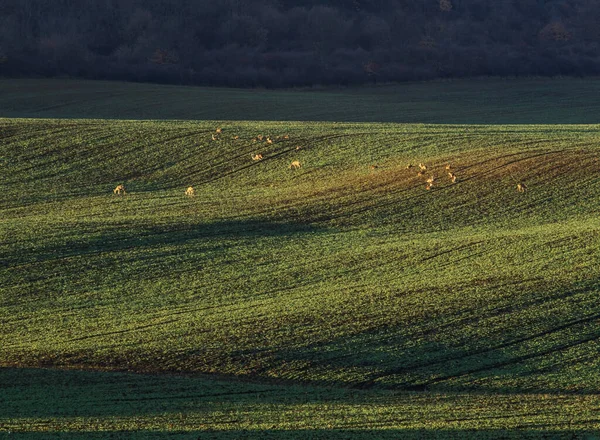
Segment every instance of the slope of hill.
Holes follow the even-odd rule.
[[[396,393],[338,388],[232,382],[203,377],[187,377],[25,369],[0,369],[0,379],[4,385],[0,397],[6,403],[0,416],[0,437],[40,439],[155,439],[172,438],[194,440],[199,438],[220,439],[258,438],[265,439],[405,439],[409,440],[436,439],[594,439],[598,426],[596,418],[600,403],[598,395],[425,393],[421,392]]]
[[[187,122],[1,119],[0,124],[0,367],[51,367],[146,373],[209,374],[220,380],[244,379],[259,383],[226,385],[250,390],[276,387],[282,400],[303,407],[293,393],[339,393],[331,414],[360,411],[365,400],[374,412],[343,423],[337,415],[314,422],[313,407],[288,427],[290,437],[318,429],[359,429],[358,437],[383,428],[417,437],[443,429],[449,438],[472,428],[493,438],[505,438],[502,430],[531,429],[534,435],[582,435],[600,427],[590,412],[598,408],[600,315],[599,127],[582,125],[496,126],[270,122]],[[259,396],[255,407],[226,424],[228,410],[211,409],[212,419],[202,420],[202,413],[169,407],[163,413],[196,414],[189,425],[143,416],[140,421],[105,419],[107,430],[135,429],[201,431],[203,426],[223,431],[223,439],[255,422],[253,429],[266,429],[267,417],[261,411],[270,404]],[[93,412],[78,413],[75,405],[64,412],[34,414],[21,408],[0,417],[0,430],[46,430],[68,431]],[[13,388],[32,395],[52,395],[44,370],[31,370],[31,387]],[[449,408],[440,399],[463,409],[453,417],[415,416],[400,425],[397,418],[404,411],[444,414]],[[270,415],[284,422],[296,409],[278,405]],[[140,382],[140,400],[152,385],[143,378],[113,377]],[[496,399],[486,414],[472,412],[487,399]],[[514,413],[518,400],[529,402],[531,413]],[[82,386],[88,380],[83,373],[63,373]],[[222,386],[206,377],[190,387]],[[8,384],[16,374],[11,368],[0,371]],[[114,186],[123,183],[128,194],[113,195]],[[162,378],[176,388],[188,379]],[[195,198],[183,195],[188,184],[197,188]],[[418,395],[425,399],[424,408],[409,405]],[[449,164],[458,181],[452,184],[445,166]],[[12,401],[10,389],[0,392],[0,399]],[[417,176],[419,162],[428,166],[424,176]],[[435,176],[433,187],[427,191],[425,179]],[[99,430],[104,424],[95,425],[72,430]],[[518,182],[526,183],[527,192],[516,192]],[[270,136],[274,143],[256,140],[257,135]],[[290,169],[290,162],[298,160],[302,168]],[[212,141],[218,126],[224,132]]]

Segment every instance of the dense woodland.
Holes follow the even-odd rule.
[[[600,2],[596,0],[397,0],[204,0],[189,1],[169,0],[1,0],[0,5],[0,76],[67,76],[98,79],[113,79],[167,83],[251,87],[281,87],[323,84],[349,84],[488,75],[596,75],[600,73]]]

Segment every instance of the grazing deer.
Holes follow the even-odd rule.
[[[372,170],[378,169],[380,167],[377,165],[371,165],[368,167]]]
[[[451,170],[451,165],[449,164],[447,164],[445,168],[448,172],[449,171]]]
[[[217,141],[219,138],[218,134],[212,134],[212,139],[213,141]]]
[[[126,194],[126,192],[125,188],[123,184],[119,184],[118,187],[117,185],[113,191],[113,194],[122,195],[122,194]]]
[[[262,141],[264,138],[264,136],[259,134],[260,135],[257,135],[256,139]]]
[[[234,140],[238,140],[239,139],[239,135],[234,135],[232,139]]]
[[[450,180],[451,178],[452,183],[456,183],[457,178],[455,174],[451,172],[448,173]]]
[[[522,183],[517,184],[517,191],[522,193],[526,192],[527,188],[527,187],[524,183],[520,182]]]
[[[290,136],[288,135],[284,135],[283,138],[285,140],[289,140],[290,138]]]
[[[269,137],[266,138],[266,143],[269,145],[273,144],[273,140]]]
[[[435,177],[433,175],[428,179],[426,180],[427,184],[426,186],[426,190],[429,190],[433,188],[435,180]]]
[[[422,170],[418,172],[417,175],[417,176],[421,176],[425,175],[425,171],[423,170]]]
[[[263,158],[262,154],[258,154],[254,155],[251,154],[251,156],[252,160],[257,161],[262,160]]]
[[[299,145],[294,148],[297,150],[297,151],[302,149],[303,147]]]
[[[425,171],[427,170],[427,166],[421,163],[419,163],[419,167],[421,171]]]
[[[215,130],[216,134],[221,134],[222,132],[222,128],[219,127]]]
[[[301,168],[301,163],[297,160],[296,160],[292,162],[291,163],[289,167],[291,169],[297,169]]]
[[[190,186],[186,189],[185,194],[185,195],[191,197],[195,196],[196,192],[194,188],[191,186]]]
[[[406,167],[406,169],[411,169],[415,166],[412,164],[408,164]]]

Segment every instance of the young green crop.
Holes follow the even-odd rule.
[[[533,410],[535,429],[568,430],[582,435],[597,427],[587,411],[598,405],[591,397],[600,389],[598,370],[600,245],[599,127],[580,125],[502,126],[271,122],[159,122],[1,119],[0,124],[0,365],[8,367],[54,367],[147,373],[214,374],[296,384],[328,385],[345,394],[356,388],[370,389],[376,397],[395,390],[425,390],[447,397],[466,392],[463,416],[476,400],[552,394],[551,404]],[[289,428],[297,434],[330,425],[337,429],[375,429],[377,418],[393,432],[417,436],[438,428],[457,438],[470,428],[495,438],[504,434],[493,430],[525,426],[520,418],[495,426],[491,412],[506,416],[496,407],[472,424],[414,416],[404,424],[395,422],[408,407],[393,403],[357,409],[351,398],[322,420],[309,424],[323,406],[278,406],[270,413],[258,402],[238,425],[210,419],[221,430],[268,429],[266,419],[301,412]],[[173,426],[160,414],[103,419],[96,424],[73,413],[62,419],[15,415],[0,421],[17,430],[42,430],[48,425],[59,431],[98,429],[198,430],[204,415]],[[574,432],[556,400],[575,392],[573,412],[584,411]],[[425,412],[434,410],[438,398],[429,393]],[[406,165],[427,164],[425,177]],[[113,195],[116,185],[124,184],[127,195]],[[432,175],[437,179],[429,192],[424,181]],[[454,184],[447,175],[447,163],[458,178]],[[190,184],[197,190],[193,198],[183,194]],[[254,141],[259,134],[271,137],[275,142]],[[520,181],[528,185],[525,194],[515,190]],[[303,164],[297,171],[288,167],[295,159]],[[340,414],[360,414],[346,423]],[[217,126],[224,132],[213,140]]]
[[[202,120],[305,121],[426,123],[447,124],[596,124],[600,119],[600,108],[596,97],[600,88],[600,78],[587,78],[583,79],[567,78],[491,78],[416,82],[368,87],[285,90],[258,90],[172,86],[105,81],[85,81],[69,79],[0,79],[0,117],[121,119],[152,120],[162,119],[177,120]]]
[[[598,133],[595,127],[478,127],[328,124],[238,123],[225,125],[222,139],[212,142],[213,123],[33,121],[3,120],[3,156],[8,158],[2,183],[2,227],[4,238],[2,364],[96,366],[137,371],[215,372],[390,387],[427,387],[565,391],[598,389],[597,360],[587,355],[596,349],[598,219],[594,213],[599,190],[596,175]],[[425,191],[424,179],[404,165],[424,161],[438,178],[434,191]],[[269,145],[251,141],[257,133],[291,137]],[[445,163],[451,162],[460,180],[455,185],[443,177]],[[301,170],[291,171],[286,164],[298,157],[305,165]],[[515,181],[527,181],[530,191],[517,194]],[[116,197],[111,190],[123,182],[128,195]],[[183,196],[188,184],[199,189],[194,199]],[[249,158],[252,151],[264,153],[265,159],[256,163]]]
[[[244,438],[323,439],[457,439],[517,439],[528,438],[581,439],[593,438],[600,426],[594,416],[600,408],[600,400],[597,395],[514,394],[498,395],[455,393],[390,392],[269,384],[242,383],[199,377],[148,376],[113,373],[59,371],[28,369],[0,369],[0,380],[9,385],[2,392],[5,405],[0,416],[0,436],[23,438],[163,438],[170,436],[187,439],[207,438],[222,439]]]

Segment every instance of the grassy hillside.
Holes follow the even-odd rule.
[[[2,392],[8,403],[0,417],[0,437],[43,439],[54,438],[87,439],[109,438],[144,439],[152,438],[203,439],[275,438],[280,439],[403,439],[414,440],[426,438],[445,439],[532,439],[537,438],[566,439],[595,439],[600,398],[596,395],[512,394],[503,395],[430,393],[414,392],[398,393],[333,388],[243,383],[200,378],[19,369],[0,370],[0,380],[9,385]]]
[[[310,90],[274,91],[186,87],[94,81],[58,80],[24,80],[0,79],[0,117],[208,120],[246,120],[383,122],[463,124],[594,124],[600,122],[600,105],[596,98],[600,90],[600,78],[575,79],[541,79],[500,79],[462,80],[414,83],[361,88]]]
[[[333,412],[367,411],[356,420],[313,419],[322,401],[285,427],[298,438],[307,433],[329,437],[331,429],[388,430],[385,435],[443,435],[461,438],[465,429],[503,439],[504,429],[582,436],[600,427],[590,412],[598,407],[600,315],[599,125],[473,126],[264,122],[151,122],[2,119],[0,127],[0,366],[73,368],[150,373],[212,374],[221,379],[244,378],[260,384],[233,384],[234,388],[276,387],[283,395],[273,410],[284,423],[303,401],[297,393],[333,393]],[[41,430],[50,425],[61,431],[95,416],[94,428],[171,430],[161,413],[188,413],[194,422],[173,425],[185,431],[217,428],[233,439],[237,429],[265,429],[268,398],[258,397],[256,405],[205,411],[157,398],[156,414],[143,409],[138,422],[102,412],[78,412],[76,402],[55,413],[18,406],[0,417],[0,430]],[[87,385],[85,374],[0,371],[5,384],[24,373],[32,378],[16,392],[31,396],[52,396],[53,377]],[[222,386],[207,379],[162,379],[173,387]],[[140,381],[140,397],[154,384],[142,376],[115,376],[115,381]],[[406,165],[422,162],[429,167],[424,177]],[[244,413],[230,424],[209,417],[229,417],[230,411]],[[14,404],[14,388],[3,389],[0,399]],[[128,194],[116,197],[111,190],[123,182]],[[447,418],[448,405],[463,409],[455,418]],[[426,408],[420,410],[412,393],[421,392]],[[270,135],[274,144],[252,140],[259,134]],[[515,395],[531,410],[518,413]],[[183,194],[188,184],[197,188],[193,199]],[[455,184],[447,177],[446,163],[458,177]],[[425,179],[435,175],[434,188],[426,190]],[[224,128],[219,140],[211,140],[217,126]],[[526,193],[516,192],[517,182],[527,183]],[[303,165],[296,171],[288,167],[295,159]],[[406,411],[419,415],[401,418]],[[259,152],[264,160],[251,160]]]

